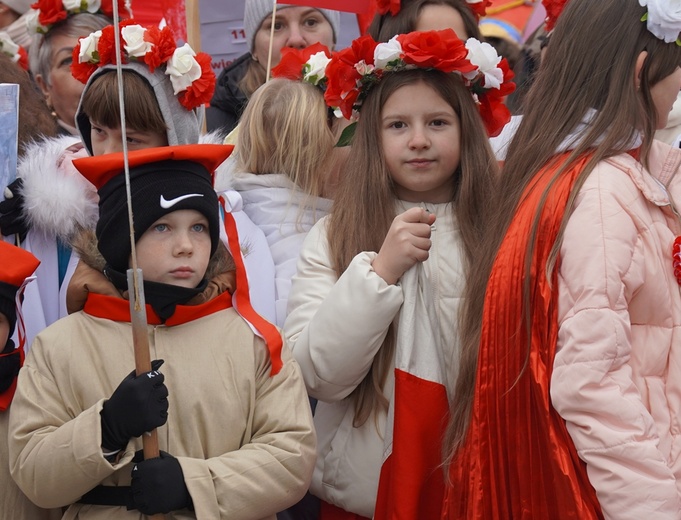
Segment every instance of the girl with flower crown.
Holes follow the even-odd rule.
[[[446,444],[449,480],[444,519],[566,518],[575,519],[678,519],[681,511],[681,267],[681,173],[681,151],[653,139],[654,130],[663,127],[681,86],[681,10],[678,2],[663,0],[570,0],[559,18],[526,104],[523,120],[510,146],[488,233],[484,235],[478,264],[468,279],[462,324],[462,361]]]
[[[302,368],[309,395],[319,400],[314,417],[318,435],[318,457],[310,491],[323,500],[321,518],[389,518],[397,510],[406,518],[435,518],[439,515],[444,487],[439,444],[451,384],[456,379],[458,350],[456,317],[463,284],[469,268],[477,262],[476,246],[485,231],[489,196],[494,188],[498,168],[488,144],[486,127],[494,132],[509,116],[494,109],[505,92],[511,89],[507,67],[498,59],[481,64],[489,46],[471,38],[465,45],[452,30],[405,34],[378,45],[369,35],[354,41],[351,47],[334,55],[327,68],[326,102],[349,118],[357,118],[351,154],[337,190],[331,214],[318,222],[306,237],[291,288],[284,334]]]

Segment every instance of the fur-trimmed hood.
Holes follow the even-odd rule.
[[[95,187],[80,174],[72,164],[74,159],[89,156],[80,139],[72,136],[62,136],[55,138],[49,138],[29,144],[24,155],[18,163],[17,177],[23,178],[24,216],[30,228],[47,236],[55,236],[69,243],[74,236],[80,229],[94,229],[98,218],[98,195]],[[216,178],[221,180],[221,192],[231,184],[230,162],[226,161],[216,170]],[[223,144],[225,135],[216,131],[200,137],[198,141],[202,144]]]
[[[88,156],[78,138],[71,136],[62,136],[55,138],[49,138],[28,144],[24,155],[18,163],[17,176],[23,179],[24,215],[31,229],[49,236],[57,236],[67,242],[79,228],[92,228],[96,223],[98,215],[98,196],[94,186],[81,176],[72,163],[73,159]]]

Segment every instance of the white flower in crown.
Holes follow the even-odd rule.
[[[385,69],[395,65],[401,58],[403,51],[402,47],[396,36],[387,42],[378,44],[374,51],[374,65],[376,69]]]
[[[38,20],[39,15],[40,11],[35,9],[31,9],[25,16],[25,23],[29,34],[44,33],[47,31],[47,27],[41,25]]]
[[[8,55],[13,57],[18,56],[19,47],[11,38],[8,33],[4,31],[0,31],[0,49],[4,53]],[[14,60],[14,61],[18,61],[18,57]]]
[[[644,18],[647,23],[648,30],[656,37],[663,40],[668,43],[674,42],[678,40],[681,32],[681,0],[639,0],[639,4],[643,7],[647,7],[648,11]]]
[[[481,2],[484,0],[467,0],[465,1],[469,4],[476,4]]]
[[[86,37],[80,39],[80,49],[78,57],[79,63],[86,63],[88,62],[95,63],[99,62],[99,56],[97,51],[99,40],[102,35],[102,30],[95,31]]]
[[[121,35],[124,41],[124,47],[129,57],[142,57],[153,48],[153,44],[144,40],[144,36],[146,29],[140,25],[131,25],[121,28]]]
[[[176,49],[167,64],[165,74],[170,76],[170,79],[173,86],[175,95],[187,89],[195,81],[201,77],[201,67],[194,57],[196,54],[186,42],[182,47]]]
[[[101,7],[101,0],[62,0],[62,4],[65,10],[75,13],[87,12],[90,13],[96,13]]]
[[[467,59],[478,68],[478,71],[464,75],[468,80],[472,81],[481,73],[484,77],[483,86],[486,88],[494,88],[499,89],[504,80],[503,72],[498,66],[501,60],[494,47],[486,42],[481,42],[474,38],[469,38],[466,42],[465,46],[468,51]]]
[[[325,73],[326,67],[330,61],[330,58],[322,51],[320,51],[310,56],[310,57],[303,67],[303,80],[316,86],[325,78]]]

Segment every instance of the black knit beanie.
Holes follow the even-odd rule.
[[[201,213],[207,218],[211,242],[211,255],[216,251],[219,239],[219,216],[218,197],[212,186],[212,176],[202,164],[188,160],[165,160],[129,168],[130,175],[135,243],[153,223],[166,214],[174,211],[190,209]],[[131,251],[124,175],[117,175],[99,189],[99,218],[96,229],[99,250],[108,264],[122,273],[129,267],[129,259]]]

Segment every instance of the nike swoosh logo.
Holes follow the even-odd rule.
[[[199,194],[195,193],[196,194],[190,194],[184,195],[168,200],[162,195],[160,197],[160,206],[165,209],[170,208],[179,202],[186,199],[193,197],[203,197],[203,194]]]

